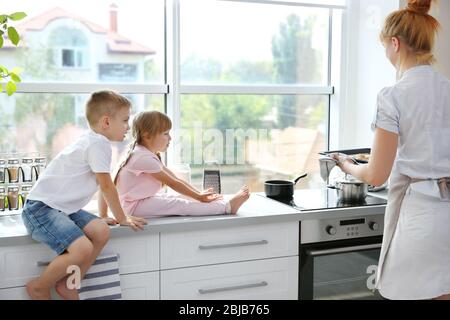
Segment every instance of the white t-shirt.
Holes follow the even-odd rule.
[[[104,136],[90,130],[84,134],[75,142],[67,147],[62,151],[51,161],[30,192],[28,199],[41,201],[51,207],[59,210],[67,214],[71,214],[76,212],[85,206],[90,200],[99,187],[94,173],[110,173],[112,152],[110,141]]]
[[[373,130],[378,127],[399,135],[399,142],[395,164],[396,169],[401,173],[412,178],[425,179],[436,179],[450,176],[450,80],[436,71],[430,66],[419,66],[407,70],[402,77],[394,86],[383,89],[378,96],[377,111],[372,126]],[[439,192],[435,181],[427,181],[413,184],[411,187],[422,193],[438,196]]]

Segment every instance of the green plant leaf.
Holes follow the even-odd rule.
[[[19,67],[14,67],[11,71],[11,73],[13,73],[17,75],[21,74],[23,72],[23,68]]]
[[[3,91],[3,83],[0,83],[0,93],[4,92]]]
[[[16,21],[20,20],[27,16],[26,13],[22,12],[16,12],[8,16],[11,20]]]
[[[7,22],[7,20],[8,16],[3,14],[1,15],[0,16],[0,24],[3,24]]]
[[[0,35],[0,48],[2,48],[4,43],[3,37],[1,33]]]
[[[11,79],[12,80],[17,83],[20,82],[21,82],[21,78],[16,74],[15,73],[11,73],[10,75]]]
[[[8,36],[12,43],[17,46],[20,40],[19,34],[18,33],[14,27],[8,27]]]
[[[4,77],[5,76],[9,74],[9,73],[8,69],[5,67],[0,65],[0,71]]]
[[[6,83],[6,91],[9,97],[10,96],[17,90],[17,87],[15,83],[11,81],[8,81],[7,85]]]

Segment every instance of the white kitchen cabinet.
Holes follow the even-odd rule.
[[[121,281],[122,299],[127,300],[160,300],[159,288],[160,290],[159,277],[159,272],[157,271],[155,272],[150,272],[133,274],[121,275],[120,280]]]
[[[3,288],[23,286],[31,279],[39,276],[48,264],[56,255],[53,251],[43,244],[32,244],[4,247],[0,247],[0,289]],[[120,274],[154,271],[159,270],[159,234],[152,234],[148,235],[143,235],[111,239],[101,254],[120,254],[119,265]]]
[[[141,272],[154,271],[159,270],[159,234],[146,234],[142,235],[138,235],[130,237],[123,237],[110,239],[101,254],[119,254],[119,266],[120,274],[125,274]]]
[[[121,275],[120,277],[122,296],[122,300],[159,300],[159,271],[151,272]],[[24,286],[23,287],[19,287],[0,289],[0,300],[30,300]],[[52,292],[52,299],[60,300],[60,298],[53,289]]]
[[[34,244],[30,245],[14,246],[4,247],[0,247],[0,288],[24,286],[28,281],[40,275],[44,269],[46,264],[53,259],[56,255],[51,249],[41,244]]]
[[[16,287],[14,288],[0,289],[0,300],[29,300],[25,287]]]
[[[167,270],[161,271],[161,300],[172,299],[202,299],[206,300],[213,299],[234,299],[238,300],[245,299],[254,300],[297,299],[298,295],[298,256],[280,258],[222,264],[210,266],[205,266]]]
[[[298,255],[298,250],[299,228],[298,223],[289,222],[283,223],[262,224],[240,227],[225,228],[197,231],[171,232],[161,234],[161,270],[167,269],[194,266],[240,261]]]

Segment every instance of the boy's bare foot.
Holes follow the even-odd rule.
[[[248,200],[250,196],[250,192],[248,186],[244,186],[230,199],[231,213],[232,214],[236,214],[238,210],[243,203]]]
[[[60,280],[56,283],[55,290],[60,297],[65,300],[79,300],[79,296],[78,291],[77,289],[68,289],[67,286],[67,277],[64,277],[64,278]]]
[[[32,300],[50,300],[51,298],[50,289],[46,288],[40,288],[39,285],[38,279],[33,279],[26,284],[26,290],[29,296]]]

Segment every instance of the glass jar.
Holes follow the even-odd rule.
[[[29,193],[31,191],[32,187],[32,185],[22,185],[21,188],[21,190],[19,198],[20,204],[19,202],[19,207],[22,208],[24,206]]]
[[[44,157],[39,157],[34,159],[34,166],[36,177],[36,181],[38,178],[43,172],[46,166],[46,158]]]
[[[5,187],[0,187],[0,211],[4,211],[5,210],[6,200]]]
[[[15,183],[19,182],[19,159],[12,158],[8,160],[7,169],[9,179],[7,180],[11,183]]]
[[[6,164],[6,160],[2,159],[0,159],[0,183],[5,183],[6,181],[5,176]]]
[[[7,198],[8,202],[9,210],[17,210],[19,207],[19,187],[17,186],[8,186],[7,191]]]
[[[22,180],[24,182],[31,182],[32,180],[32,174],[33,162],[33,158],[22,158],[21,164]]]

